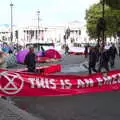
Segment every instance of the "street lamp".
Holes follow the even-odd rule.
[[[40,19],[40,11],[38,9],[37,13],[38,19],[38,30],[37,34],[38,44],[38,52],[40,50],[39,47],[39,31],[40,27],[39,23]]]
[[[38,19],[38,30],[40,26],[39,27],[40,15],[40,11],[38,9],[37,13]]]
[[[10,36],[11,42],[12,44],[13,38],[13,6],[14,6],[12,2],[11,3],[10,5],[11,9],[11,32]]]
[[[102,15],[104,21],[105,8],[105,0],[103,0],[102,3]],[[104,28],[102,32],[103,46],[105,43],[105,39],[104,41],[105,37],[104,32],[105,34]]]

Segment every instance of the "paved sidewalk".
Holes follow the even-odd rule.
[[[30,114],[29,114],[26,112],[22,110],[7,102],[7,101],[0,98],[0,120],[43,120],[43,119],[39,117],[39,119],[35,117],[34,117]]]
[[[85,59],[84,56],[72,56],[72,60],[70,57],[71,56],[66,56],[65,59],[66,60],[61,62],[62,66],[62,71],[58,73],[55,74],[88,74],[88,63],[88,59]],[[111,70],[119,70],[120,68],[120,57],[117,56],[115,60],[115,64],[114,68],[111,68],[109,64],[110,71]],[[98,68],[98,66],[96,65],[97,70]],[[87,66],[87,68],[85,67],[84,66],[84,65]]]

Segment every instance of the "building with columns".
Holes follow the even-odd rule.
[[[39,26],[39,30],[37,26],[28,26],[16,28],[14,28],[14,37],[13,39],[16,44],[17,42],[22,45],[26,45],[28,43],[58,43],[64,44],[66,41],[68,45],[69,43],[73,42],[77,42],[80,43],[87,42],[89,39],[88,34],[87,36],[85,24],[80,22],[81,21],[73,21],[66,24],[64,24],[57,26],[47,26],[43,25]],[[68,38],[65,42],[64,37],[65,33],[68,28],[70,29],[70,33],[69,40]],[[5,37],[6,36],[9,41],[10,37],[9,39],[10,35],[10,29],[6,29],[6,33]],[[18,39],[16,39],[15,33],[16,29],[18,32]],[[2,31],[1,27],[0,30],[1,31]],[[1,38],[1,34],[0,36]]]

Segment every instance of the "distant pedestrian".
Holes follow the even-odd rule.
[[[2,51],[8,53],[9,51],[9,47],[7,43],[3,43]]]
[[[89,57],[88,56],[88,51],[89,45],[86,45],[85,48],[84,55],[85,53],[85,58]]]
[[[120,43],[118,43],[118,54],[120,58]]]
[[[99,46],[97,46],[99,45],[95,46],[96,58],[97,56],[96,61],[99,62],[99,57],[100,53],[99,50]]]
[[[29,72],[35,72],[36,68],[35,70],[36,67],[36,63],[35,58],[36,57],[34,52],[34,48],[32,47],[29,48],[29,53],[26,55],[24,63],[27,65],[28,71]]]
[[[110,64],[112,68],[114,67],[114,63],[117,52],[117,50],[114,44],[113,43],[109,50],[110,58]]]
[[[95,47],[90,47],[89,56],[89,74],[93,73],[92,72],[92,71],[97,72],[97,71],[95,67],[96,67],[97,57],[96,50],[95,52]]]
[[[65,45],[65,54],[68,54],[69,53],[69,49],[68,45]]]
[[[120,46],[119,48],[119,58],[120,56]]]
[[[109,64],[108,66],[109,58],[109,50],[104,49],[104,47],[101,47],[100,49],[100,53],[99,64],[99,68],[98,70],[100,73],[102,68],[104,68],[108,73],[109,69]]]

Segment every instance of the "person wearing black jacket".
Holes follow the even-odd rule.
[[[92,71],[97,72],[97,70],[95,68],[97,60],[97,56],[95,47],[90,47],[89,56],[89,74],[93,73],[92,72]]]
[[[84,54],[85,54],[85,58],[89,57],[88,56],[88,52],[89,46],[88,43],[85,47]]]
[[[101,47],[99,58],[99,67],[98,71],[101,72],[101,69],[104,68],[105,68],[108,73],[109,70],[109,65],[108,64],[110,56],[109,55],[109,50],[104,49],[104,47]]]
[[[110,62],[112,69],[114,67],[114,63],[117,52],[117,50],[114,44],[112,44],[112,45],[109,49],[110,58]]]
[[[34,48],[32,47],[29,48],[29,53],[26,55],[24,63],[27,65],[28,71],[29,72],[35,72],[36,68],[35,70],[36,67],[36,63],[35,58],[36,57],[34,52]]]

